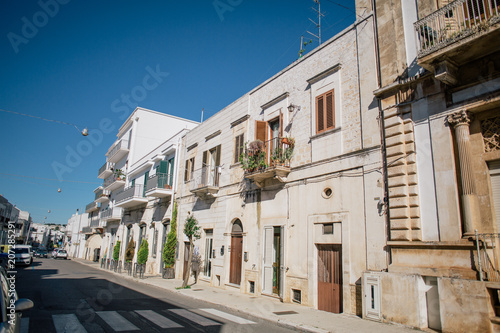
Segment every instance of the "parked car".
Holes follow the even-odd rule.
[[[25,245],[13,245],[12,248],[14,252],[15,258],[15,264],[18,265],[22,264],[26,265],[30,265],[32,263],[33,259],[32,257],[31,246]]]
[[[56,249],[53,249],[51,256],[52,254],[52,258],[56,258],[57,253],[60,249],[58,248],[54,248]]]
[[[19,333],[20,331],[22,312],[30,309],[35,305],[30,299],[18,299],[18,295],[8,282],[8,278],[4,269],[0,267],[0,301],[2,306],[0,308],[0,332]],[[7,307],[12,303],[14,303],[14,308],[15,310],[12,314]]]
[[[55,256],[55,259],[67,259],[68,257],[67,251],[63,249],[58,250]]]
[[[39,248],[34,250],[34,257],[47,258],[48,254],[46,249],[41,249]]]

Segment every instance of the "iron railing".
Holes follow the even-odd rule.
[[[205,165],[200,169],[194,171],[191,185],[191,189],[195,189],[208,186],[219,187],[219,182],[221,171],[221,166],[215,166]]]
[[[123,211],[121,207],[114,207],[101,211],[100,213],[100,217],[102,220],[117,219],[121,219],[122,213]]]
[[[123,181],[125,180],[125,176],[120,176],[112,175],[110,176],[104,180],[103,185],[104,188],[108,187],[108,186],[117,181]]]
[[[95,194],[95,200],[100,199],[98,198],[105,197],[103,196],[109,197],[109,191],[103,189],[99,189]]]
[[[107,155],[107,158],[110,159],[118,152],[123,149],[129,149],[129,141],[125,139],[122,139],[115,144],[110,150]]]
[[[477,264],[478,262],[479,277],[481,281],[487,280],[490,281],[500,281],[499,261],[499,248],[500,234],[496,233],[478,233],[476,229],[475,234],[475,240],[478,257]]]
[[[135,198],[144,198],[144,186],[142,185],[135,185],[118,192],[115,198],[115,202],[118,203],[123,202],[123,201]]]
[[[456,0],[414,23],[418,52],[418,57],[422,57],[464,38],[486,29],[487,27],[500,21],[500,0]]]
[[[99,215],[95,215],[97,216],[92,216],[90,219],[90,227],[93,228],[99,227],[99,223],[100,219],[99,220]]]
[[[162,189],[171,189],[172,187],[173,174],[159,173],[157,173],[157,174],[150,176],[147,181],[146,188],[146,192],[150,191],[151,190],[159,188]]]
[[[106,162],[99,170],[98,172],[98,176],[102,174],[105,170],[113,171],[113,170],[115,163],[110,162]]]
[[[86,212],[94,210],[99,209],[99,203],[98,203],[94,201],[92,202],[87,205],[86,206],[85,212],[86,210]]]
[[[245,148],[243,153],[240,157],[240,162],[243,169],[249,173],[256,171],[264,171],[269,168],[279,166],[285,166],[289,167],[291,158],[292,158],[294,147],[294,143],[287,140],[291,139],[277,137],[265,142],[258,140],[249,143]]]

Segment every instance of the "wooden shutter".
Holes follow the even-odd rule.
[[[203,186],[207,185],[207,181],[208,167],[208,151],[204,151],[203,154],[203,162],[201,172],[201,182],[199,185],[199,186]]]
[[[334,91],[333,89],[317,97],[316,98],[316,130],[318,134],[326,130],[335,128],[335,104]]]
[[[189,160],[186,160],[185,165],[185,170],[184,181],[187,181],[188,180],[189,172]]]
[[[256,121],[256,130],[255,139],[258,140],[265,142],[267,141],[267,122],[263,121]]]
[[[193,158],[190,159],[191,165],[190,179],[192,179],[194,174],[195,160],[194,156]]]
[[[324,105],[323,100],[324,102],[324,98],[323,96],[319,96],[316,100],[316,107],[317,115],[316,119],[317,129],[317,133],[324,131]]]
[[[335,118],[334,89],[326,94],[326,129],[334,128],[335,126]]]
[[[164,173],[164,174],[168,173],[168,162],[166,161],[160,161],[159,168],[159,173]]]
[[[216,148],[216,157],[215,162],[216,160],[216,165],[214,166],[219,166],[221,162],[221,145],[218,145]]]
[[[235,163],[237,163],[239,160],[239,154],[240,140],[240,136],[236,136],[235,139],[234,162]]]
[[[281,139],[283,136],[283,114],[280,109],[279,122],[279,135]]]

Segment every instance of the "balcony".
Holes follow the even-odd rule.
[[[90,217],[90,226],[91,228],[95,228],[99,227],[99,220],[100,222],[99,215],[97,214],[94,216]]]
[[[435,73],[436,78],[449,85],[457,84],[457,68],[471,61],[500,50],[500,45],[498,41],[500,37],[500,0],[456,0],[418,21],[414,25],[418,51],[418,64],[430,71]]]
[[[100,213],[100,217],[101,221],[111,222],[114,221],[121,221],[123,209],[120,207],[114,207],[101,211]]]
[[[148,198],[144,197],[144,185],[135,185],[125,189],[117,194],[115,200],[115,206],[120,207],[126,208],[135,206],[143,204],[147,204]]]
[[[205,166],[200,169],[194,171],[193,178],[191,184],[190,191],[197,196],[202,198],[207,197],[214,196],[219,190],[219,182],[221,169],[220,166]]]
[[[95,192],[95,202],[102,203],[109,201],[110,192],[109,191],[104,189],[100,186]]]
[[[115,163],[107,162],[99,169],[98,174],[98,178],[104,179],[108,177],[113,174]]]
[[[172,183],[172,175],[170,174],[159,173],[150,177],[147,181],[145,195],[149,197],[158,197],[156,198],[168,197],[173,194]]]
[[[92,202],[86,206],[85,212],[87,213],[91,213],[91,212],[99,210],[100,206],[97,202],[94,201]]]
[[[110,176],[104,180],[103,185],[104,189],[110,192],[124,186],[125,184],[125,176],[120,176],[112,175]]]
[[[245,170],[244,177],[255,182],[258,187],[264,187],[267,180],[276,180],[281,183],[286,182],[290,169],[290,161],[292,157],[294,148],[294,139],[290,138],[275,138],[265,142],[258,140],[249,143],[240,159],[241,166]]]
[[[92,234],[92,228],[90,227],[83,227],[81,231],[82,234]]]
[[[127,155],[129,151],[129,141],[124,139],[121,139],[113,146],[109,149],[107,154],[106,154],[108,162],[116,163],[116,162],[120,161],[123,157]]]

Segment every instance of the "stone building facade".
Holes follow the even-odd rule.
[[[178,203],[179,257],[176,266],[178,279],[186,273],[188,246],[182,232],[186,218],[191,214],[199,221],[202,230],[195,252],[201,259],[200,279],[208,281],[211,285],[266,297],[277,297],[286,302],[296,302],[326,311],[362,314],[361,276],[365,270],[382,270],[387,267],[387,255],[384,250],[386,229],[379,202],[383,199],[383,183],[377,106],[372,93],[376,88],[376,65],[372,14],[359,18],[357,22],[252,90],[186,134],[183,140],[180,171],[176,199]],[[294,144],[282,139],[292,137]],[[290,159],[290,147],[294,153]]]
[[[363,278],[366,295],[364,317],[376,320],[395,322],[419,328],[429,328],[450,332],[490,332],[498,329],[498,271],[499,193],[500,78],[499,9],[497,1],[423,1],[380,0],[382,1],[357,1],[357,10],[374,10],[377,39],[379,88],[375,90],[382,120],[386,194],[387,202],[389,263],[387,272],[366,272]]]

